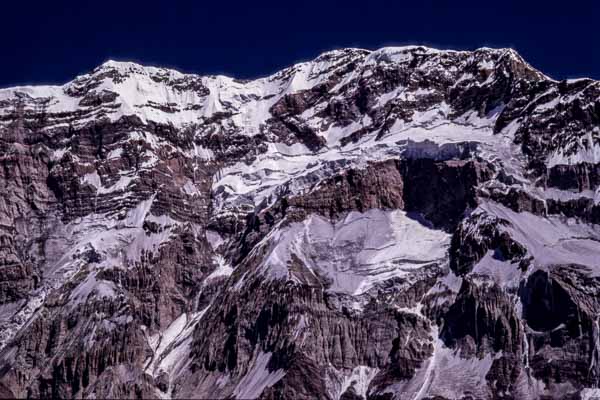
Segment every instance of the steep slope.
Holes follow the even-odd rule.
[[[600,83],[587,79],[555,82],[530,66],[514,50],[484,48],[469,53],[412,46],[373,50],[339,49],[258,80],[242,81],[222,76],[201,77],[164,69],[111,61],[63,86],[20,87],[0,90],[0,179],[5,189],[0,196],[0,393],[18,397],[89,398],[313,398],[332,399],[577,398],[598,395],[599,363],[600,211]]]

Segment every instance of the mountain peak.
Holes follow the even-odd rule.
[[[98,66],[93,71],[106,70],[113,70],[124,71],[141,70],[147,68],[149,68],[139,63],[128,61],[120,61],[109,59]]]

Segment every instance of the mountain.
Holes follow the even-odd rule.
[[[0,91],[0,397],[75,398],[402,399],[589,399],[600,393],[600,83],[589,79],[555,81],[532,67],[515,50],[482,48],[468,53],[411,46],[375,50],[347,49],[331,51],[262,79],[243,81],[223,76],[200,76],[112,60],[64,85],[16,87]]]

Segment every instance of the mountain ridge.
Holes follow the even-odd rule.
[[[291,398],[355,399],[432,398],[577,398],[597,393],[600,277],[600,84],[591,80],[554,81],[529,65],[513,50],[440,51],[419,46],[374,50],[340,49],[255,80],[241,82],[229,77],[184,74],[171,70],[110,61],[62,86],[23,87],[0,90],[0,181],[5,189],[0,195],[0,387],[14,397]]]
[[[347,51],[355,51],[369,53],[374,53],[389,50],[404,51],[417,50],[430,51],[438,53],[474,53],[478,51],[492,51],[511,52],[524,61],[523,58],[518,51],[510,47],[502,48],[489,47],[485,46],[470,50],[440,49],[424,45],[406,45],[402,46],[387,46],[374,49],[351,47],[338,48],[325,51],[313,58],[304,61],[300,61],[283,68],[273,73],[253,78],[249,78],[239,79],[242,81],[251,81],[263,79],[277,74],[277,72],[302,64],[312,62],[325,56],[333,55]],[[205,74],[193,72],[184,72],[177,69],[177,67],[162,67],[157,64],[147,64],[142,62],[124,59],[109,58],[90,70],[90,72],[77,75],[74,79],[83,76],[88,75],[94,71],[102,69],[103,67],[120,66],[123,68],[130,67],[155,69],[171,71],[183,75],[192,75],[202,77],[216,77],[220,76],[225,78],[238,79],[234,76],[225,74]],[[71,82],[71,81],[61,84],[42,84],[20,85],[11,85],[1,88],[0,90],[7,90],[21,88],[45,86],[61,87]],[[563,79],[564,80],[593,79],[588,77],[579,77],[581,78]],[[533,69],[539,70],[533,67]]]

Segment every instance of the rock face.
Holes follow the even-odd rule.
[[[410,46],[371,51],[356,49],[335,50],[265,78],[243,82],[228,77],[187,75],[171,70],[110,61],[64,85],[0,89],[0,329],[0,397],[67,398],[231,398],[359,400],[426,399],[574,399],[600,397],[600,119],[600,83],[587,79],[556,82],[530,66],[514,50],[486,48],[467,53]]]

